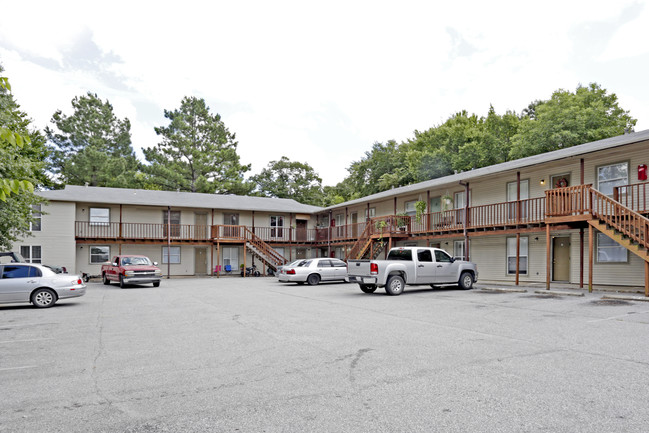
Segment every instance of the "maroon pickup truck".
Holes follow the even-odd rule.
[[[152,262],[148,257],[139,255],[119,255],[112,258],[112,263],[103,265],[101,271],[103,283],[108,286],[112,281],[119,282],[121,288],[128,284],[133,284],[152,283],[154,287],[159,287],[162,276],[161,271],[157,266],[157,262]]]

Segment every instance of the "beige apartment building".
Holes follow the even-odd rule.
[[[381,258],[390,247],[412,245],[441,247],[457,257],[477,262],[481,280],[500,281],[645,286],[649,292],[647,179],[649,159],[649,131],[641,131],[402,187],[325,208],[310,206],[284,199],[70,186],[58,191],[44,191],[39,193],[49,201],[33,235],[20,243],[20,251],[31,260],[66,266],[72,271],[99,274],[100,264],[118,253],[148,254],[170,275],[223,275],[227,266],[231,273],[238,273],[239,266],[255,263],[263,271],[297,258],[329,256],[343,258]]]

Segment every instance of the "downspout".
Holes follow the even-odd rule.
[[[170,238],[170,216],[171,208],[172,207],[168,206],[167,219],[167,251],[168,255],[167,264],[167,279],[171,278],[170,277],[170,245],[171,247]]]

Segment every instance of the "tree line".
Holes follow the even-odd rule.
[[[535,100],[519,113],[508,111],[500,116],[492,106],[485,117],[460,111],[444,122],[425,131],[414,131],[413,137],[399,143],[394,140],[374,143],[361,159],[350,164],[347,176],[335,186],[323,186],[321,178],[309,164],[282,157],[269,163],[260,173],[246,178],[251,166],[242,164],[238,155],[236,135],[227,128],[220,115],[211,113],[204,99],[190,96],[182,98],[179,108],[163,111],[167,123],[154,129],[160,140],[155,146],[143,149],[145,161],[137,159],[132,145],[130,120],[116,117],[111,103],[90,92],[74,98],[70,116],[57,109],[44,131],[35,129],[12,95],[7,77],[0,77],[0,201],[0,248],[9,248],[12,242],[28,233],[33,207],[42,201],[33,192],[34,188],[60,188],[66,184],[261,196],[293,199],[306,204],[328,206],[396,187],[621,134],[633,130],[636,120],[620,107],[615,94],[610,94],[598,85],[580,86],[574,91],[556,90],[548,100]]]

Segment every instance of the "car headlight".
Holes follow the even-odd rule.
[[[155,270],[154,273],[156,276],[160,276],[161,274],[161,270]]]
[[[125,271],[125,276],[132,276],[134,275],[134,271]]]

